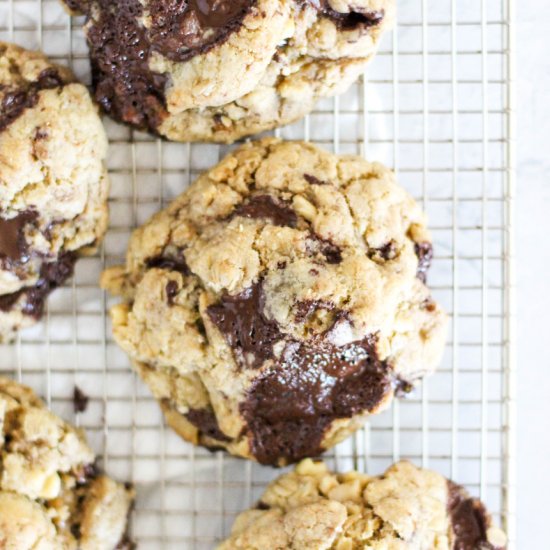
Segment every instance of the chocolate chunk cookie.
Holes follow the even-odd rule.
[[[444,345],[446,317],[424,284],[430,239],[420,207],[395,181],[392,171],[357,157],[332,155],[308,144],[267,139],[243,146],[206,173],[169,206],[133,234],[125,266],[112,268],[103,275],[102,285],[125,299],[112,310],[115,338],[129,355],[161,404],[169,423],[187,440],[207,446],[226,448],[229,452],[268,464],[283,464],[319,454],[361,426],[366,416],[386,408],[395,393],[404,393],[437,365]]]
[[[231,142],[241,137],[283,125],[307,114],[319,98],[331,96],[345,91],[363,70],[366,62],[374,55],[381,35],[392,24],[394,17],[394,0],[150,0],[64,0],[70,10],[86,14],[85,32],[90,50],[95,96],[106,112],[115,119],[175,141],[200,140],[222,142]]]
[[[133,490],[100,473],[94,462],[94,454],[87,444],[83,433],[69,425],[49,411],[30,389],[0,376],[0,548],[21,550],[42,549],[68,550],[78,548],[85,550],[112,550],[123,547],[128,513],[133,500]]]
[[[297,466],[294,472],[284,475],[269,485],[256,508],[246,511],[237,517],[230,538],[219,546],[217,550],[276,550],[280,549],[305,550],[352,550],[361,548],[407,550],[505,550],[506,538],[503,532],[491,524],[491,519],[482,503],[468,495],[464,489],[432,471],[420,469],[407,462],[396,463],[381,476],[372,477],[356,472],[339,475],[330,472],[324,463],[306,459]]]
[[[27,51],[11,44],[0,43],[0,341],[11,338],[17,329],[34,323],[41,316],[47,295],[71,276],[76,258],[96,246],[106,230],[108,181],[104,160],[107,149],[107,140],[99,117],[86,88],[77,82],[69,70],[53,64],[41,53]]]

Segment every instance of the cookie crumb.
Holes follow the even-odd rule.
[[[79,387],[75,385],[73,393],[73,401],[74,409],[75,413],[84,413],[87,409],[89,401],[89,396],[84,393]]]

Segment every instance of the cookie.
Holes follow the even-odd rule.
[[[95,97],[109,115],[117,120],[175,141],[210,141],[230,143],[239,138],[289,123],[309,113],[318,99],[344,92],[361,74],[367,61],[375,54],[380,37],[394,21],[394,0],[210,0],[175,2],[151,0],[64,0],[70,10],[86,14],[85,32],[90,50]]]
[[[446,317],[423,283],[431,256],[431,242],[420,207],[395,181],[393,173],[382,165],[351,156],[335,156],[306,143],[281,141],[269,138],[244,145],[202,176],[170,205],[133,233],[125,265],[104,272],[102,285],[125,300],[112,310],[114,337],[131,358],[159,401],[171,426],[189,441],[255,459],[264,464],[282,464],[317,455],[344,438],[363,424],[365,417],[386,408],[396,393],[406,392],[437,365],[444,347]]]
[[[32,390],[0,376],[0,546],[9,550],[54,549],[110,550],[127,547],[126,528],[128,514],[134,497],[133,490],[100,473],[94,462],[96,457],[86,442],[84,434],[50,412]]]
[[[255,509],[248,510],[237,517],[230,536],[217,550],[353,550],[357,549],[434,550],[505,550],[506,538],[502,531],[492,526],[491,519],[482,503],[478,500],[470,497],[465,490],[437,473],[416,467],[408,462],[399,462],[390,467],[382,476],[372,477],[356,472],[351,472],[341,475],[330,472],[325,464],[307,459],[297,465],[295,471],[282,476],[269,485]]]
[[[53,64],[41,53],[28,51],[13,45],[0,42],[0,341],[10,339],[18,328],[33,324],[41,316],[47,295],[71,276],[77,256],[94,250],[107,228],[107,198],[109,182],[104,161],[107,149],[107,139],[95,106],[86,88],[77,82],[69,70]]]

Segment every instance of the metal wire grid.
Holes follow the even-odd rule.
[[[515,547],[513,272],[514,116],[513,0],[398,0],[399,25],[385,40],[377,58],[366,71],[363,80],[342,97],[323,101],[308,118],[276,132],[283,138],[310,140],[338,153],[355,153],[385,162],[395,169],[401,182],[423,204],[429,216],[437,255],[430,276],[430,286],[451,315],[451,330],[446,354],[440,369],[409,399],[394,404],[391,410],[374,418],[364,429],[326,456],[331,466],[342,470],[353,467],[376,474],[401,457],[449,475],[483,498],[508,533],[511,549]],[[184,189],[203,170],[217,162],[228,148],[211,145],[164,143],[105,120],[111,142],[109,164],[112,181],[110,229],[98,256],[79,261],[73,282],[53,294],[43,323],[21,334],[14,345],[0,347],[0,369],[37,389],[57,413],[86,428],[91,443],[112,475],[135,482],[139,497],[132,518],[133,536],[140,548],[210,548],[227,533],[237,513],[253,503],[277,471],[187,445],[165,427],[156,403],[129,367],[128,360],[112,340],[107,311],[112,302],[96,285],[103,267],[122,261],[130,231]],[[0,38],[31,48],[40,48],[57,61],[69,64],[83,81],[89,82],[87,52],[79,19],[69,19],[56,0],[0,0]],[[92,397],[86,413],[74,414],[71,397],[75,383]]]

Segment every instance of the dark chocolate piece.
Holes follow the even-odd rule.
[[[479,500],[469,497],[461,486],[449,481],[448,486],[449,493],[448,500],[448,508],[452,530],[455,537],[453,550],[505,550],[502,548],[497,548],[488,542],[487,535],[487,530],[489,527],[489,522],[487,512],[484,506]]]
[[[325,258],[328,264],[334,265],[338,264],[342,262],[342,252],[341,248],[337,245],[328,240],[322,239],[317,236],[317,240],[321,243],[321,251]]]
[[[147,260],[146,265],[149,269],[153,268],[164,269],[181,273],[184,276],[192,275],[186,261],[182,250],[177,255],[172,257],[168,256],[158,256]],[[174,299],[179,292],[179,288],[176,281],[171,280],[167,282],[165,289],[168,306],[174,306]]]
[[[75,413],[82,413],[86,411],[88,406],[89,400],[89,396],[82,391],[79,387],[75,385],[73,392],[73,404]]]
[[[4,130],[20,116],[25,110],[33,107],[37,104],[40,91],[65,86],[63,81],[55,68],[49,68],[44,70],[40,73],[37,81],[31,83],[25,88],[20,88],[9,91],[5,94],[0,105],[0,131]]]
[[[27,289],[24,289],[11,294],[0,295],[0,311],[8,312],[14,305]]]
[[[175,256],[171,256],[169,255],[150,258],[146,261],[146,265],[149,269],[153,268],[164,269],[178,272],[185,276],[192,275],[186,261],[182,250]]]
[[[304,174],[304,178],[306,181],[312,185],[328,185],[328,182],[324,181],[323,181],[312,175],[308,174]]]
[[[431,242],[423,242],[421,243],[415,243],[415,252],[417,256],[419,261],[417,271],[417,278],[421,280],[425,285],[427,280],[427,273],[431,265],[433,257],[433,248]]]
[[[25,238],[25,228],[30,224],[34,223],[38,216],[35,211],[27,210],[19,213],[16,217],[8,219],[0,217],[0,264],[4,269],[8,269],[14,265],[26,263],[29,259],[28,250],[28,244]]]
[[[23,314],[38,318],[42,316],[45,301],[48,295],[54,290],[63,284],[66,280],[72,276],[76,257],[75,253],[65,253],[59,257],[56,261],[42,264],[38,281],[33,287],[26,287],[14,293],[5,295],[0,295],[0,311],[9,311],[20,298],[24,296],[23,305],[21,309]]]
[[[240,0],[232,2],[225,0],[153,0],[147,4],[147,13],[150,17],[151,27],[146,29],[139,21],[145,14],[145,9],[139,0],[99,0],[92,4],[94,8],[94,17],[87,2],[81,2],[78,7],[87,14],[88,26],[87,37],[92,63],[92,77],[96,99],[108,114],[121,121],[154,132],[167,116],[165,92],[168,76],[150,71],[149,63],[154,51],[174,61],[185,61],[193,57],[207,52],[219,43],[223,43],[231,34],[239,29],[245,16],[255,4],[257,0]],[[76,2],[72,0],[70,5],[74,8]]]
[[[92,4],[97,8],[97,19],[88,22],[87,40],[90,50],[93,85],[96,99],[106,112],[117,119],[144,129],[155,130],[166,116],[164,89],[167,81],[166,75],[152,73],[149,68],[150,45],[145,28],[137,20],[143,16],[143,7],[139,0],[123,0],[116,2],[109,0],[100,0]],[[88,21],[92,15],[88,13]],[[88,7],[84,4],[83,11]]]
[[[379,248],[369,250],[368,254],[369,258],[376,260],[376,259],[380,259],[386,261],[393,259],[396,255],[396,247],[394,241],[390,241]]]
[[[315,341],[303,343],[288,342],[279,360],[254,381],[241,410],[250,431],[252,452],[259,462],[265,464],[276,464],[281,457],[290,463],[306,457],[317,456],[324,450],[321,444],[325,431],[336,418],[351,418],[355,414],[373,411],[392,388],[388,365],[377,358],[373,338],[366,339],[339,347],[326,342]]]
[[[332,328],[303,342],[297,341],[282,333],[277,323],[264,317],[264,298],[261,281],[237,296],[224,296],[218,304],[210,306],[207,311],[210,318],[224,336],[240,365],[249,368],[259,368],[269,360],[273,361],[253,382],[240,409],[248,425],[253,455],[262,463],[275,465],[281,457],[291,463],[305,457],[319,455],[322,451],[321,443],[327,427],[337,418],[348,418],[358,413],[372,411],[393,388],[392,372],[388,364],[378,359],[375,348],[376,338],[370,337],[342,346],[336,346],[330,342],[330,333],[336,324],[346,320],[346,312],[333,310],[336,317]],[[274,345],[283,341],[283,350],[279,357],[274,356]]]
[[[79,541],[81,537],[81,524],[79,523],[75,523],[71,525],[70,529],[71,533],[76,540]]]
[[[276,322],[267,319],[264,314],[265,297],[260,282],[239,294],[234,296],[226,295],[222,297],[219,303],[208,307],[207,312],[210,319],[218,328],[235,354],[237,361],[243,366],[250,368],[259,368],[267,360],[273,357],[273,344],[282,338],[279,328]]]
[[[153,50],[157,51],[173,61],[185,61],[196,55],[207,52],[211,47],[226,40],[229,35],[240,28],[243,20],[254,4],[256,0],[190,0],[186,2],[179,0],[154,0],[149,3],[148,8],[152,25],[148,34]]]
[[[100,475],[101,470],[96,462],[84,465],[79,470],[75,472],[76,480],[79,485],[85,485]]]
[[[49,136],[48,129],[46,128],[37,127],[35,132],[34,141],[40,141],[45,139]]]
[[[264,219],[269,220],[273,225],[296,228],[298,217],[288,202],[274,197],[270,195],[257,195],[252,197],[245,203],[237,207],[231,214],[231,218],[239,216],[251,219]]]
[[[384,17],[384,10],[380,11],[364,9],[352,8],[358,10],[345,13],[338,12],[331,8],[328,0],[298,0],[302,2],[306,2],[315,8],[324,16],[332,20],[341,28],[346,30],[353,29],[360,27],[368,28],[380,24]]]
[[[202,434],[219,441],[226,442],[231,441],[231,438],[227,437],[221,430],[218,424],[217,419],[213,411],[205,408],[206,409],[190,409],[188,413],[185,416],[189,422],[199,429]]]
[[[170,280],[166,285],[165,290],[167,298],[167,302],[169,306],[173,306],[174,304],[174,299],[177,294],[179,289],[176,281]]]

